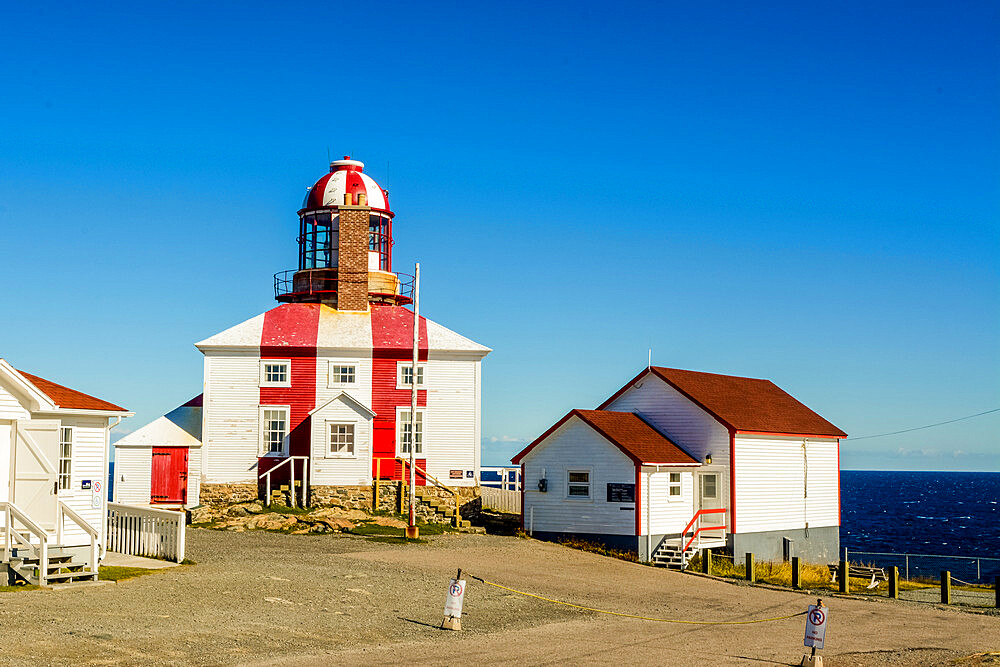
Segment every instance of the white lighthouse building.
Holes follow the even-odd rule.
[[[398,459],[407,457],[414,446],[417,469],[455,486],[476,486],[480,464],[482,360],[491,350],[422,316],[419,321],[419,364],[413,371],[412,277],[392,270],[394,214],[388,204],[388,193],[363,171],[363,163],[347,157],[331,163],[330,170],[312,186],[298,215],[298,268],[274,275],[277,306],[195,344],[204,355],[204,395],[117,442],[116,496],[122,502],[193,506],[209,495],[214,500],[243,500],[262,495],[265,485],[290,484],[319,493],[326,487],[369,485],[375,477],[399,481],[404,471]],[[418,387],[415,433],[409,431],[412,382]]]

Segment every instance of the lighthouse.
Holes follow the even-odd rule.
[[[401,305],[412,303],[412,276],[392,272],[392,222],[394,215],[389,206],[388,193],[363,171],[365,163],[345,157],[330,164],[330,171],[309,188],[299,214],[298,268],[275,274],[275,296],[278,301],[292,303],[323,303],[344,311],[364,311],[370,303]]]
[[[200,431],[189,426],[155,429],[130,440],[123,472],[129,483],[121,484],[123,502],[157,502],[150,490],[150,457],[163,446],[188,448],[177,505],[218,504],[265,497],[271,489],[287,487],[296,501],[319,505],[328,499],[367,493],[375,479],[405,480],[404,464],[413,448],[419,485],[434,477],[453,487],[476,487],[479,478],[482,401],[482,360],[492,350],[423,316],[419,318],[417,368],[413,362],[412,277],[394,270],[392,234],[395,216],[385,190],[365,172],[363,163],[348,156],[336,161],[309,189],[297,216],[297,267],[274,274],[274,296],[279,305],[194,344],[204,356],[203,394],[164,417],[183,413],[185,424],[200,423]],[[417,404],[411,432],[411,393],[416,382]]]

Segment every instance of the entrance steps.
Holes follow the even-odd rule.
[[[703,540],[699,543],[693,543],[686,550],[682,550],[681,539],[668,540],[663,541],[654,552],[651,560],[654,565],[682,570],[686,569],[691,559],[703,549],[712,548],[721,548],[726,546],[726,540]]]
[[[10,584],[20,581],[33,585],[46,585],[98,581],[98,572],[93,569],[87,569],[87,564],[78,561],[69,555],[49,555],[46,571],[42,573],[38,557],[33,554],[24,553],[14,550],[8,562]]]

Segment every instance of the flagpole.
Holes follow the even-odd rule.
[[[407,537],[413,539],[417,538],[419,534],[415,521],[415,486],[416,482],[415,467],[415,450],[417,445],[416,418],[418,387],[419,324],[419,294],[420,264],[416,262],[414,280],[413,361],[411,376],[411,404],[409,432],[410,436],[409,451],[409,510]]]

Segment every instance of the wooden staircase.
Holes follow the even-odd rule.
[[[20,581],[33,585],[46,585],[92,581],[98,581],[98,571],[88,568],[86,563],[77,561],[71,555],[49,555],[46,572],[42,574],[38,556],[30,551],[26,553],[22,550],[13,550],[8,565],[12,585]]]
[[[692,546],[683,551],[679,544],[664,541],[654,552],[652,559],[653,564],[659,566],[663,566],[682,570],[686,569],[688,564],[693,557],[698,553],[699,549]]]

